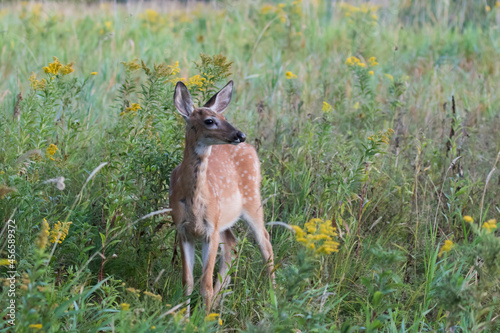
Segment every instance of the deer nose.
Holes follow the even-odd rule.
[[[237,139],[238,140],[240,141],[238,142],[245,142],[246,138],[246,135],[240,131],[238,131],[236,135]]]

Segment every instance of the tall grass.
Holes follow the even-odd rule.
[[[0,215],[4,223],[0,253],[4,279],[13,266],[19,274],[16,283],[16,330],[154,332],[267,331],[499,331],[500,245],[495,219],[500,216],[498,159],[500,147],[498,40],[500,7],[496,2],[470,3],[465,1],[435,2],[343,3],[305,0],[284,2],[143,3],[87,5],[28,2],[0,4],[0,73]],[[339,251],[328,254],[312,250],[322,244],[306,241],[285,227],[269,226],[276,262],[277,288],[270,286],[251,235],[238,224],[235,229],[239,242],[231,270],[232,282],[217,313],[206,316],[197,287],[191,301],[191,316],[187,319],[187,298],[183,296],[179,255],[176,249],[175,230],[168,212],[169,175],[182,158],[184,125],[171,104],[175,82],[183,78],[200,104],[231,77],[237,88],[227,119],[245,132],[258,151],[263,169],[262,194],[266,221],[283,221],[301,228],[311,219],[330,220],[338,235]],[[9,254],[8,219],[16,220],[15,264],[5,260]],[[4,280],[0,310],[7,319],[9,280]],[[195,278],[200,278],[201,259],[197,250]],[[53,71],[56,56],[65,70]],[[13,330],[5,320],[0,329]]]

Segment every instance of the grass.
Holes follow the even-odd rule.
[[[334,3],[319,1],[272,3],[249,1],[200,4],[162,3],[81,5],[31,2],[1,4],[0,65],[0,215],[4,223],[0,253],[2,331],[10,331],[8,301],[16,299],[15,329],[20,332],[45,331],[193,332],[230,331],[351,332],[500,331],[500,242],[495,220],[500,216],[499,190],[500,122],[498,21],[500,6],[495,2],[406,2],[376,6],[366,3]],[[271,288],[257,248],[243,223],[236,226],[237,255],[231,268],[232,283],[217,314],[205,315],[197,282],[188,320],[181,282],[181,267],[171,217],[166,213],[170,172],[181,162],[184,139],[183,121],[173,108],[173,87],[183,77],[200,104],[231,78],[237,90],[226,116],[257,147],[262,165],[262,194],[266,221],[282,221],[303,228],[314,217],[336,226],[339,251],[327,254],[315,250],[323,243],[298,239],[288,228],[269,226],[275,255],[277,288]],[[55,62],[55,56],[67,69],[46,73],[43,67]],[[9,295],[11,270],[16,270],[15,297]],[[195,280],[201,275],[201,250],[197,248]]]

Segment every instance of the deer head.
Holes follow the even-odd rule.
[[[185,84],[179,81],[176,85],[174,96],[174,103],[177,110],[183,117],[186,122],[186,139],[190,138],[195,140],[197,147],[206,147],[219,144],[238,144],[245,141],[246,137],[245,134],[238,130],[225,119],[223,113],[227,108],[231,100],[233,87],[233,81],[231,81],[217,93],[202,107],[194,108],[191,96]]]

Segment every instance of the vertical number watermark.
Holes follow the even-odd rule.
[[[16,304],[16,279],[17,275],[15,258],[16,256],[16,224],[15,220],[8,220],[7,229],[7,265],[8,269],[7,273],[8,289],[7,294],[8,298],[7,315],[7,321],[11,326],[15,326]]]

